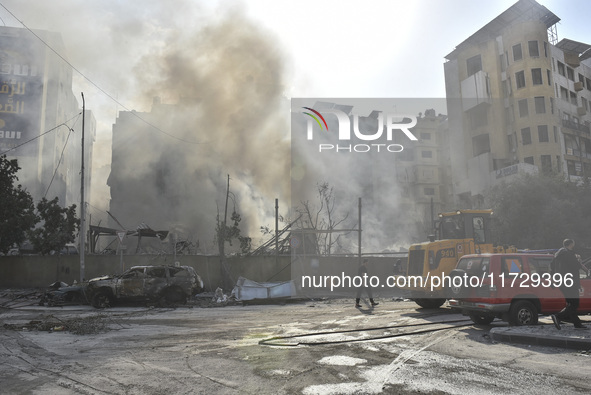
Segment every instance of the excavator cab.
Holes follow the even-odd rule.
[[[410,298],[422,307],[431,308],[439,307],[445,303],[445,289],[441,286],[433,287],[429,279],[435,276],[442,278],[450,273],[456,266],[458,259],[465,254],[473,254],[499,252],[504,252],[503,247],[494,247],[491,240],[490,221],[493,211],[489,209],[483,210],[458,210],[453,212],[439,213],[436,228],[437,241],[433,236],[430,241],[411,245],[409,251],[407,275],[422,278],[422,281],[414,281],[403,288],[410,292]]]
[[[448,213],[440,213],[437,230],[439,240],[457,240],[472,239],[475,244],[483,244],[490,240],[490,231],[489,226],[492,210],[457,210],[459,211]]]

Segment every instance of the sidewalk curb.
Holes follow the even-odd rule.
[[[559,347],[568,349],[587,350],[591,350],[591,339],[581,338],[566,336],[543,335],[529,334],[514,332],[505,328],[492,328],[490,332],[491,339],[495,341],[502,342],[512,343],[553,347]]]

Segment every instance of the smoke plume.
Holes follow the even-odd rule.
[[[110,134],[135,135],[114,145],[113,164],[109,178],[111,206],[105,178],[96,183],[90,201],[103,210],[109,209],[125,227],[132,229],[144,222],[154,229],[165,229],[200,242],[204,249],[213,239],[217,214],[224,216],[227,175],[231,177],[228,219],[235,207],[242,217],[241,228],[244,235],[258,237],[260,226],[272,224],[276,197],[284,210],[289,206],[289,105],[283,95],[285,68],[280,44],[268,33],[246,18],[242,8],[212,10],[195,2],[182,0],[171,3],[148,1],[133,5],[116,1],[90,2],[63,0],[56,2],[8,1],[4,4],[31,28],[55,31],[62,34],[68,53],[64,55],[85,77],[75,73],[74,90],[84,90],[87,108],[93,111],[97,122],[97,140],[94,165],[104,177],[104,165],[111,162]]]

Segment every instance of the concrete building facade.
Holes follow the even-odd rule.
[[[456,47],[447,57],[444,66],[449,123],[453,193],[456,203],[464,207],[477,207],[483,204],[483,195],[486,189],[503,180],[509,180],[517,174],[542,172],[562,174],[575,182],[591,174],[590,106],[591,96],[591,46],[567,39],[558,41],[556,26],[560,18],[533,0],[520,0]]]
[[[18,174],[19,181],[31,194],[36,203],[44,197],[50,200],[57,196],[62,206],[80,205],[80,188],[82,112],[72,89],[72,67],[54,53],[65,54],[65,49],[59,33],[0,26],[0,154],[5,154],[8,159],[17,159],[21,169]],[[85,195],[90,197],[90,180],[93,143],[95,139],[96,124],[91,111],[85,113]]]

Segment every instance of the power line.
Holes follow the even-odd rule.
[[[69,140],[69,138],[71,134],[74,130],[73,128],[77,122],[79,118],[80,114],[78,114],[78,118],[75,122],[71,129],[69,127],[69,132],[65,142],[61,153],[60,158],[52,176],[51,180],[48,186],[44,195],[45,198],[51,186],[56,175],[60,165],[63,158],[65,149]]]
[[[62,126],[66,126],[67,127],[66,123],[72,120],[77,116],[80,116],[81,112],[76,115],[68,120],[41,134],[40,135],[33,138],[18,145],[0,153],[0,155],[3,155],[22,146],[39,138],[57,129]]]
[[[7,8],[1,2],[0,5],[3,8],[25,28],[39,40],[57,56],[61,59],[75,71],[79,74],[92,85],[114,102],[154,129],[172,138],[186,143],[199,145],[203,143],[183,139],[166,132],[161,129],[147,120],[138,115],[136,112],[130,110],[102,88],[73,65],[39,36]]]

